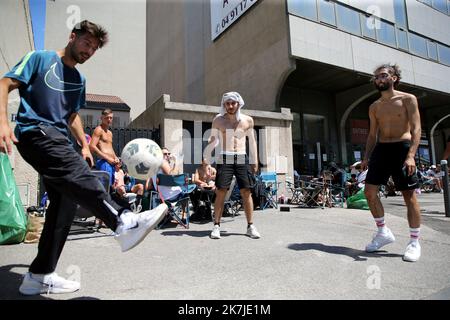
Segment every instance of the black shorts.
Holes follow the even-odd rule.
[[[216,171],[217,169],[215,184],[218,189],[229,189],[234,174],[236,176],[236,180],[240,189],[253,188],[254,184],[253,179],[253,174],[251,173],[248,158],[246,155],[222,155],[218,160],[216,166]]]
[[[390,176],[392,176],[396,190],[400,191],[407,190],[412,190],[419,187],[417,173],[415,173],[411,176],[408,176],[403,169],[404,165],[410,146],[410,142],[396,142],[392,143],[378,143],[375,147],[370,158],[367,176],[365,181],[367,184],[378,185],[386,185]]]

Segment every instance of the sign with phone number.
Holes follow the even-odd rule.
[[[241,16],[253,5],[259,1],[257,0],[211,0],[211,30],[212,40],[215,39],[231,25]]]

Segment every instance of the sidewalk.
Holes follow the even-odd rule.
[[[401,259],[410,236],[406,218],[406,209],[401,206],[401,197],[386,198],[386,222],[396,236],[397,241],[387,246],[380,253],[364,253],[365,245],[369,242],[376,228],[368,211],[338,208],[314,209],[301,209],[292,207],[289,213],[273,209],[255,212],[254,221],[263,238],[256,240],[245,237],[246,225],[244,212],[234,218],[224,218],[222,224],[222,240],[213,240],[208,237],[213,224],[192,224],[190,229],[186,230],[179,227],[153,231],[139,246],[126,253],[121,253],[119,247],[106,229],[102,229],[105,234],[97,233],[71,236],[62,254],[57,272],[64,277],[81,278],[81,290],[74,294],[44,296],[32,298],[72,299],[301,299],[450,299],[450,234],[436,229],[429,223],[423,224],[421,234],[422,256],[418,263],[407,263]],[[0,247],[0,299],[31,299],[18,294],[21,277],[36,254],[37,244],[21,244]],[[440,211],[438,194],[425,194],[420,196],[423,211]],[[443,230],[450,230],[450,218],[434,213]]]

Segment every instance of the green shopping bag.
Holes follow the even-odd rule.
[[[368,210],[369,210],[369,208],[367,200],[364,194],[364,187],[363,187],[354,195],[348,198],[347,199],[347,208],[355,209]]]
[[[0,152],[0,244],[13,244],[22,242],[25,238],[27,226],[27,217],[23,208],[19,193],[13,174],[9,159],[7,155]]]

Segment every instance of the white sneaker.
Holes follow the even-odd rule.
[[[213,229],[210,235],[210,238],[213,239],[219,239],[221,238],[220,233],[220,226],[218,225],[214,225]]]
[[[395,241],[395,237],[394,236],[389,228],[386,228],[386,232],[382,233],[378,232],[373,239],[371,243],[366,246],[366,252],[373,252],[378,250],[382,247],[386,245]]]
[[[24,295],[37,295],[43,293],[51,294],[68,293],[74,292],[80,289],[80,283],[78,282],[67,280],[59,276],[54,272],[50,274],[34,274],[28,271],[25,275],[21,285],[19,289],[19,292]]]
[[[259,233],[254,225],[250,225],[247,229],[246,235],[254,239],[257,239],[261,237]]]
[[[412,241],[407,245],[406,250],[402,260],[406,261],[413,262],[418,261],[421,255],[421,247],[418,241]]]
[[[147,235],[151,231],[155,228],[164,217],[168,209],[167,205],[163,203],[157,207],[151,210],[146,211],[136,214],[136,224],[134,227],[126,229],[123,224],[119,225],[115,232],[116,233],[115,238],[119,243],[121,247],[122,252],[128,251],[133,248],[141,242]]]

